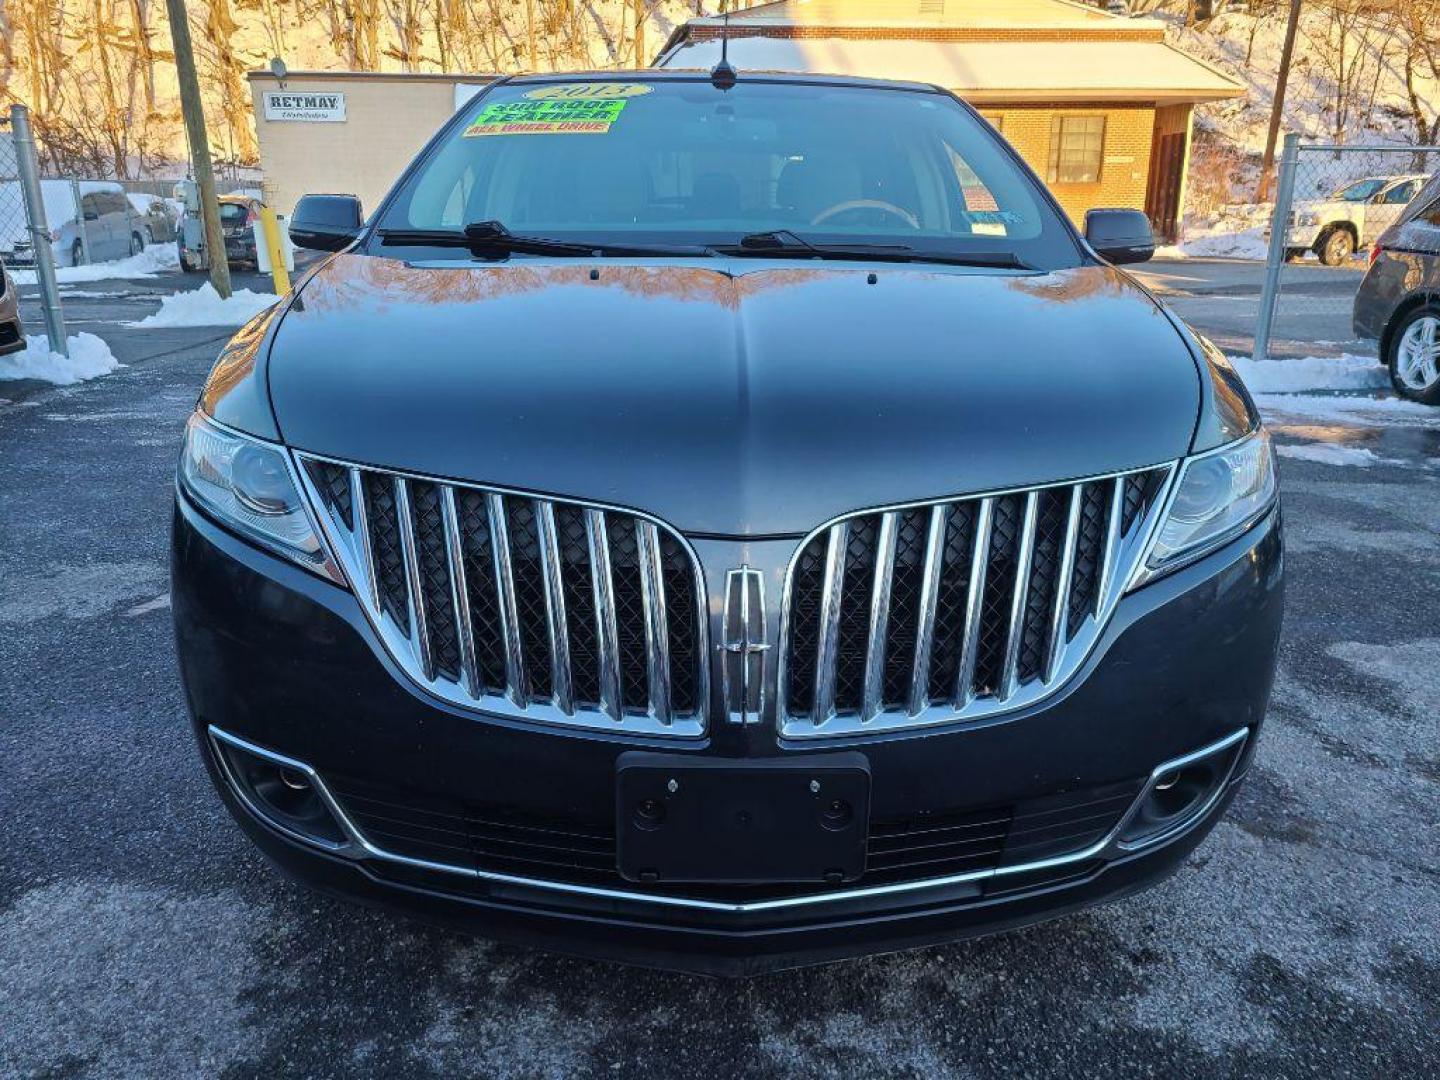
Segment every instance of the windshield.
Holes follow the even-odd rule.
[[[408,176],[378,224],[381,230],[459,230],[479,222],[498,222],[516,234],[592,243],[729,245],[750,234],[783,230],[811,244],[902,245],[934,253],[1009,253],[1028,265],[1049,269],[1079,264],[1079,251],[1063,221],[993,133],[961,104],[939,93],[800,83],[742,80],[725,93],[705,81],[522,83],[498,86],[468,105],[448,134]]]
[[[228,225],[243,223],[248,218],[248,209],[245,205],[232,203],[221,203],[219,208],[221,223]]]
[[[1359,181],[1339,189],[1331,197],[1350,202],[1364,202],[1379,192],[1387,181],[1382,178],[1372,178]]]

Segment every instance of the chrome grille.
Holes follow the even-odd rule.
[[[605,508],[491,490],[299,455],[309,496],[369,618],[396,662],[423,688],[455,705],[547,723],[691,737],[704,733],[708,687],[700,571],[687,544],[667,527],[641,516]]]
[[[1055,690],[1078,669],[1100,633],[1156,524],[1172,469],[1170,465],[1072,483],[851,515],[823,526],[804,541],[787,572],[778,720],[782,734],[798,738],[841,735],[976,719],[1029,706]]]

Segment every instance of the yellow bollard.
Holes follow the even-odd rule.
[[[267,206],[262,208],[260,212],[262,230],[269,256],[273,281],[276,294],[282,296],[290,291],[290,282],[285,266],[285,260],[277,218],[273,209]]]

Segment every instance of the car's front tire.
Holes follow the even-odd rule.
[[[1355,253],[1355,238],[1348,228],[1340,226],[1328,231],[1316,245],[1316,251],[1322,264],[1329,266],[1338,266],[1346,264]]]
[[[1395,391],[1405,398],[1431,406],[1440,406],[1440,305],[1425,304],[1405,314],[1389,336],[1385,359]]]

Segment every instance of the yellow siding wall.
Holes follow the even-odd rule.
[[[999,117],[1002,133],[1044,182],[1047,177],[1053,116],[1103,114],[1106,118],[1103,157],[1098,183],[1050,185],[1052,192],[1077,225],[1083,225],[1084,211],[1097,207],[1126,207],[1144,210],[1156,109],[1150,105],[1125,105],[1105,104],[1056,107],[992,105],[971,101],[992,122]]]
[[[376,207],[398,176],[443,122],[453,115],[456,79],[358,79],[303,75],[288,77],[285,89],[297,91],[343,91],[346,99],[345,122],[323,123],[265,120],[261,92],[280,88],[274,77],[251,75],[251,89],[264,179],[262,188],[267,204],[288,215],[298,197],[309,192],[357,194],[367,215]]]

